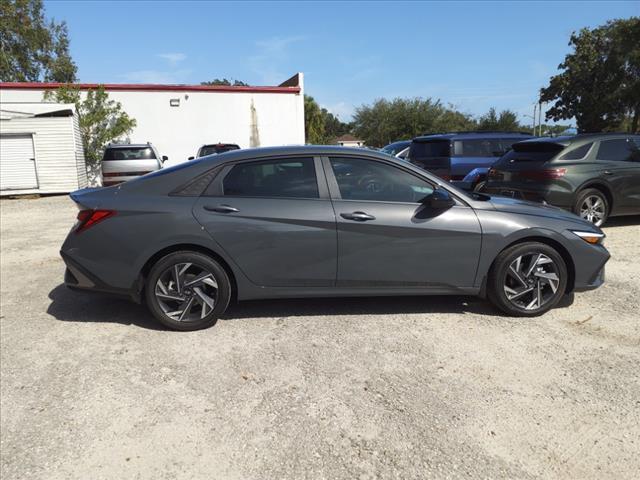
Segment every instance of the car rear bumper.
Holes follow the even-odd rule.
[[[138,175],[116,176],[110,176],[105,174],[103,177],[103,186],[110,186],[115,185],[131,180],[138,178],[143,175]]]
[[[92,272],[87,269],[69,255],[63,251],[59,252],[66,266],[64,277],[64,282],[65,286],[71,289],[96,292],[126,297],[138,302],[140,299],[140,295],[134,291],[125,289],[119,289],[109,285]]]

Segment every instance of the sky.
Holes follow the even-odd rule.
[[[523,123],[530,123],[537,95],[569,51],[568,40],[573,31],[602,24],[608,20],[640,15],[640,2],[472,2],[239,2],[229,3],[198,1],[80,2],[45,1],[47,16],[68,22],[72,52],[80,82],[197,84],[216,78],[233,78],[255,85],[277,85],[297,72],[304,72],[305,92],[345,122],[350,120],[355,108],[379,98],[410,97],[436,98],[469,114],[481,115],[491,107],[515,110]]]

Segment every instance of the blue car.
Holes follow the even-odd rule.
[[[409,151],[408,160],[415,165],[437,175],[446,180],[450,181],[467,190],[481,190],[484,184],[488,170],[495,161],[511,149],[512,144],[534,137],[530,134],[519,132],[485,132],[462,132],[430,135],[418,137],[412,140]]]

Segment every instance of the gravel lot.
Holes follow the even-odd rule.
[[[640,460],[640,217],[616,219],[605,229],[613,258],[608,265],[606,285],[596,291],[576,295],[573,304],[529,321],[499,316],[488,304],[473,298],[414,298],[266,301],[238,304],[213,329],[192,333],[161,331],[144,308],[120,299],[71,292],[61,285],[64,267],[57,252],[77,213],[68,197],[1,201],[1,479],[244,478],[502,478],[638,478]]]

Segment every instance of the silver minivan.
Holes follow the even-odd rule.
[[[155,148],[151,143],[145,144],[109,144],[105,149],[102,161],[102,168],[103,186],[109,186],[124,182],[157,170],[161,169],[163,164],[168,158],[165,156],[160,156]]]

